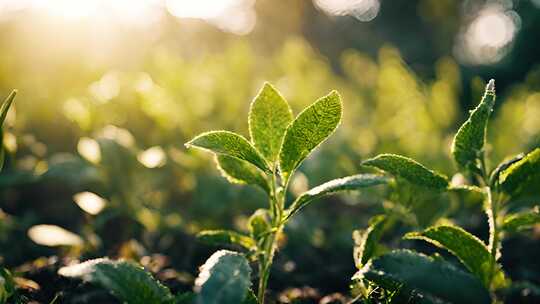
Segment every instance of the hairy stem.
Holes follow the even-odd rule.
[[[272,217],[272,231],[265,239],[262,246],[262,256],[259,260],[259,273],[258,296],[259,303],[264,304],[265,302],[265,294],[272,264],[277,246],[277,235],[282,231],[282,220],[284,209],[284,195],[279,194],[278,192],[277,171],[274,167],[271,183],[271,191],[269,200]]]
[[[490,219],[490,230],[489,249],[492,257],[491,280],[490,284],[496,275],[497,267],[497,262],[499,251],[501,239],[500,238],[500,229],[498,225],[499,199],[493,199],[492,192],[491,188],[488,187],[488,208],[491,208],[486,212],[492,213],[489,215]]]

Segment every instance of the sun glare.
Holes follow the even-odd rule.
[[[513,10],[505,8],[499,5],[486,5],[464,30],[459,38],[457,52],[458,57],[462,59],[462,61],[473,64],[490,64],[499,61],[507,52],[520,26],[520,18]]]
[[[95,21],[104,22],[116,22],[141,25],[150,24],[158,20],[166,12],[175,17],[180,18],[201,19],[223,30],[238,34],[247,34],[253,29],[255,22],[254,0],[139,0],[135,1],[129,0],[116,0],[112,1],[102,0],[0,0],[0,16],[15,11],[28,10],[42,15],[73,22]]]

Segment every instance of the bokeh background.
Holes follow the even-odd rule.
[[[0,96],[6,96],[12,88],[20,90],[3,130],[5,146],[9,153],[0,177],[0,262],[41,286],[34,296],[44,301],[52,299],[58,288],[41,282],[58,282],[53,269],[67,260],[104,256],[133,258],[156,270],[160,278],[181,289],[189,289],[198,266],[216,249],[197,243],[193,235],[202,229],[223,227],[245,230],[246,219],[255,209],[267,206],[263,193],[254,187],[230,185],[218,173],[209,154],[184,149],[183,143],[202,131],[225,128],[246,135],[248,105],[265,80],[273,84],[282,92],[296,113],[334,88],[343,94],[345,117],[337,133],[304,163],[293,182],[290,198],[327,180],[366,171],[359,162],[380,152],[404,153],[451,177],[456,170],[448,153],[452,135],[478,101],[487,80],[496,79],[498,100],[489,131],[489,164],[491,168],[507,156],[540,147],[540,0],[287,0],[0,0]],[[374,191],[325,199],[314,204],[291,223],[269,285],[276,294],[302,294],[313,298],[335,292],[346,292],[353,271],[351,230],[365,227],[370,216],[394,207]],[[533,236],[510,239],[505,262],[514,278],[540,283],[535,251],[540,251]],[[430,209],[462,220],[461,224],[485,238],[487,227],[478,204],[455,204]],[[433,218],[412,220],[420,226]],[[389,243],[401,243],[398,236]]]

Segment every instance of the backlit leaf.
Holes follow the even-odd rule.
[[[198,233],[197,236],[198,239],[205,243],[213,245],[238,245],[248,250],[255,248],[256,244],[254,240],[248,236],[238,233],[234,231],[226,230],[206,230]]]
[[[75,278],[80,278],[86,281],[96,284],[109,291],[123,303],[136,304],[159,303],[172,303],[173,297],[168,288],[163,285],[153,278],[151,274],[138,265],[125,261],[113,261],[105,258],[88,261],[78,264],[61,268],[58,272],[61,276]]]
[[[15,90],[14,89],[4,101],[1,106],[0,109],[0,171],[2,170],[4,162],[5,155],[5,151],[3,143],[3,132],[2,128],[3,122],[4,122],[10,107],[16,95],[17,91]]]
[[[531,227],[536,224],[540,224],[540,210],[537,205],[533,210],[527,211],[509,215],[504,218],[503,229],[507,231],[519,231],[527,229]]]
[[[186,144],[186,147],[195,147],[213,152],[217,154],[222,154],[252,163],[263,171],[270,172],[267,164],[263,157],[250,142],[240,135],[227,131],[210,131],[199,135]]]
[[[484,156],[484,147],[488,122],[490,116],[493,108],[496,96],[494,80],[490,80],[486,87],[483,97],[480,103],[471,113],[467,121],[460,127],[453,140],[451,151],[457,164],[464,168],[478,172],[481,168],[481,163]]]
[[[421,232],[413,232],[405,235],[404,239],[417,239],[426,241],[436,246],[447,250],[455,256],[474,274],[487,286],[490,282],[491,268],[493,261],[491,254],[485,244],[478,238],[461,228],[453,226],[438,226],[431,227]]]
[[[243,160],[238,159],[233,157],[221,154],[222,155],[216,155],[215,159],[218,169],[221,173],[228,181],[232,183],[243,184],[249,184],[256,185],[260,187],[268,193],[269,191],[269,187],[264,175],[259,169],[253,165]]]
[[[200,269],[199,275],[195,282],[195,290],[197,294],[195,304],[235,304],[242,303],[245,299],[251,284],[250,276],[251,270],[247,260],[243,255],[235,252],[224,250],[220,250],[213,254]]]
[[[373,217],[370,221],[369,228],[362,230],[357,230],[353,231],[353,239],[355,244],[353,254],[354,259],[356,267],[360,269],[375,255],[377,244],[382,234],[385,223],[386,216],[382,215]]]
[[[263,87],[251,104],[248,120],[251,139],[255,146],[268,161],[274,163],[277,159],[284,135],[287,127],[293,119],[293,114],[287,102],[271,84],[265,83]]]
[[[434,171],[428,169],[424,166],[416,161],[410,158],[398,155],[390,154],[381,154],[373,158],[367,160],[362,163],[364,165],[375,167],[396,176],[403,178],[409,182],[415,184],[426,187],[441,189],[447,188],[449,184],[446,176],[444,176]]]
[[[500,174],[510,167],[513,164],[519,161],[524,158],[525,154],[521,153],[520,154],[505,160],[498,165],[492,172],[490,175],[490,185],[492,186],[496,186],[495,183],[499,184],[499,180]]]
[[[286,219],[291,217],[302,208],[314,200],[323,196],[343,191],[353,190],[386,183],[389,179],[385,176],[372,174],[360,174],[330,181],[311,189],[308,191],[300,195],[290,206],[286,214]]]
[[[12,91],[4,101],[0,107],[0,127],[4,122],[6,117],[12,103],[17,93],[17,91],[15,90],[13,91]]]
[[[531,190],[526,188],[532,188],[533,192],[540,193],[540,148],[535,149],[520,160],[513,163],[507,169],[500,173],[499,178],[499,184],[504,191],[511,194],[517,194],[525,190]]]
[[[326,96],[321,98],[298,115],[294,121],[287,128],[279,156],[279,163],[281,172],[283,179],[287,181],[293,172],[312,151],[332,134],[337,127],[341,119],[342,111],[341,96],[335,91],[332,92]]]
[[[408,250],[396,250],[381,256],[372,260],[361,269],[355,276],[355,278],[364,278],[381,286],[388,289],[396,289],[400,287],[433,300],[437,303],[448,303],[457,304],[468,303],[487,304],[491,303],[489,292],[484,288],[478,279],[466,272],[459,269],[451,263],[445,261],[441,258],[434,259],[425,255]]]

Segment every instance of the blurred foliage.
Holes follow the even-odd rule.
[[[187,20],[179,26],[169,19],[159,37],[138,36],[138,30],[123,30],[114,45],[85,44],[80,36],[89,35],[89,29],[64,28],[65,33],[52,40],[62,24],[46,25],[37,17],[32,25],[3,19],[0,25],[0,94],[5,97],[11,88],[19,89],[18,98],[4,125],[4,144],[8,153],[0,180],[0,264],[14,268],[44,255],[86,259],[101,256],[140,258],[156,253],[167,253],[175,268],[193,274],[214,248],[195,243],[193,235],[201,230],[225,227],[247,231],[247,215],[264,206],[254,186],[229,186],[216,170],[209,155],[184,149],[183,143],[204,130],[225,129],[248,135],[246,117],[250,101],[265,80],[277,87],[296,113],[334,88],[343,95],[344,119],[335,136],[303,164],[292,183],[289,199],[314,186],[331,179],[369,170],[359,164],[370,155],[389,152],[413,157],[427,166],[447,174],[453,171],[449,148],[453,134],[467,116],[463,106],[473,104],[484,88],[486,71],[502,77],[505,62],[495,68],[464,68],[449,54],[450,41],[460,26],[459,7],[452,1],[416,1],[405,8],[413,15],[403,14],[404,0],[390,10],[390,1],[382,1],[381,14],[371,25],[343,26],[357,20],[325,18],[303,1],[293,1],[289,11],[265,1],[256,1],[260,27],[247,37],[235,37]],[[345,290],[353,268],[351,230],[365,226],[369,218],[383,208],[397,208],[374,197],[380,189],[325,199],[294,219],[288,229],[294,230],[276,263],[271,289],[308,285],[327,291]],[[505,77],[489,132],[488,164],[490,168],[509,156],[540,146],[540,68],[531,56],[521,60],[520,75]],[[50,248],[34,244],[27,235],[27,229],[38,224],[55,224],[81,236],[85,243],[79,248],[64,246]],[[462,195],[442,198],[447,207],[430,206],[444,214],[452,213],[461,224],[481,236],[487,236],[480,217],[468,215],[467,210],[480,208],[478,201]],[[98,215],[87,214],[73,202],[73,195],[85,191],[96,193],[108,202]],[[540,265],[532,260],[528,270],[509,260],[514,277],[540,282]],[[533,12],[525,24],[524,38],[540,25]],[[515,58],[536,43],[532,39],[509,57]],[[425,45],[423,32],[438,43]],[[421,208],[434,198],[428,196],[416,205]],[[516,251],[532,241],[528,238],[516,246]],[[519,8],[527,14],[528,1]],[[404,26],[414,17],[413,27]],[[28,274],[24,267],[17,271]],[[386,22],[390,25],[374,28]]]

